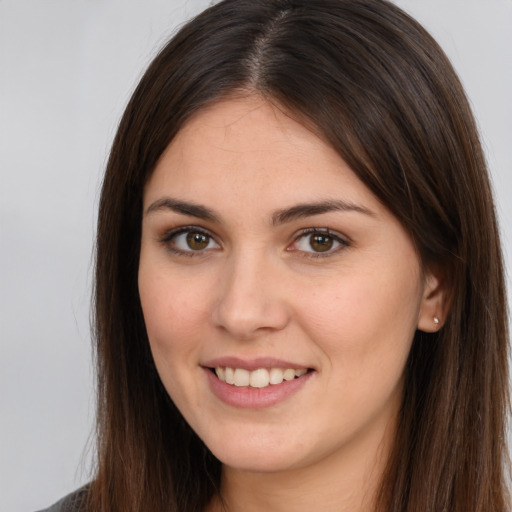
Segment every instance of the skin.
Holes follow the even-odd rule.
[[[145,188],[139,279],[139,291],[152,352],[164,386],[190,425],[223,464],[222,487],[224,506],[215,499],[210,510],[285,510],[368,511],[388,454],[403,393],[403,371],[416,328],[435,331],[434,316],[439,315],[442,293],[439,278],[423,269],[410,237],[395,217],[375,197],[332,148],[297,121],[256,95],[217,102],[190,119],[167,148]],[[260,357],[279,358],[311,369],[308,380],[298,391],[274,406],[256,409],[229,406],[213,394],[203,365],[212,359],[229,356],[250,360]],[[275,213],[298,205],[341,200],[351,207],[284,219]],[[173,235],[172,230],[186,226],[207,234],[205,249],[191,250],[184,234]],[[205,207],[216,217],[207,219],[163,205],[168,198]],[[324,252],[317,252],[311,234],[302,234],[307,228],[330,229],[322,247],[333,245]]]

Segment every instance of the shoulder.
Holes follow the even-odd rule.
[[[50,507],[39,511],[40,512],[79,512],[83,501],[87,493],[88,486],[85,486],[66,496]]]

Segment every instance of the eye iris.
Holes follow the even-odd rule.
[[[200,233],[196,233],[192,232],[188,233],[186,239],[188,247],[193,250],[200,250],[205,249],[208,245],[209,241],[209,237],[207,235]]]
[[[326,235],[313,235],[310,239],[310,245],[312,249],[316,252],[323,252],[327,251],[332,248],[333,244],[333,239]]]

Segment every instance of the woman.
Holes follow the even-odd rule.
[[[393,5],[383,0],[224,0],[185,25],[151,64],[127,107],[114,142],[104,182],[99,214],[95,300],[98,374],[98,468],[94,482],[59,506],[92,511],[203,511],[300,510],[500,512],[507,510],[505,420],[508,409],[507,326],[500,244],[487,172],[475,125],[461,85],[441,49],[417,23]]]

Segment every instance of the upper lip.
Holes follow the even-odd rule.
[[[238,368],[250,371],[262,368],[274,368],[309,369],[310,366],[294,362],[279,359],[271,357],[260,357],[252,359],[242,359],[238,357],[228,356],[210,359],[201,365],[210,368],[221,367]]]

